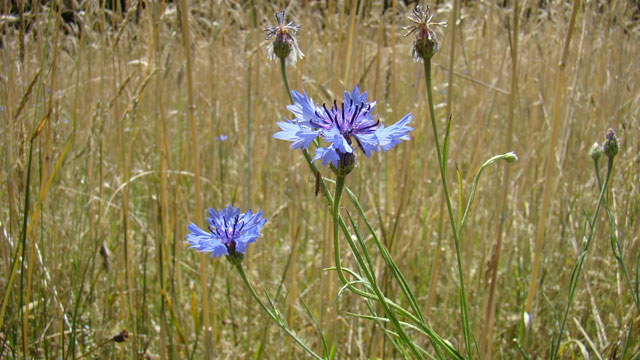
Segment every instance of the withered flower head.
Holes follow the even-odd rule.
[[[297,25],[292,22],[285,23],[285,11],[283,10],[274,14],[277,22],[277,26],[269,26],[265,29],[266,33],[266,40],[275,37],[272,43],[268,45],[268,58],[273,61],[277,58],[284,59],[286,65],[294,64],[298,58],[303,58],[304,55],[299,48],[296,37],[297,33],[300,29],[300,25]]]
[[[415,62],[422,62],[426,59],[429,59],[435,55],[438,49],[439,45],[436,32],[430,27],[434,25],[446,27],[447,23],[445,22],[432,22],[433,15],[430,11],[428,4],[425,9],[420,3],[412,11],[407,17],[412,24],[403,28],[405,31],[405,37],[415,33],[415,40],[410,52]]]

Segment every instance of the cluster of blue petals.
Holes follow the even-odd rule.
[[[260,229],[267,220],[262,218],[261,210],[254,214],[250,210],[245,213],[240,213],[240,208],[234,209],[230,204],[226,209],[216,210],[209,208],[207,220],[208,224],[208,231],[204,231],[196,225],[192,223],[187,226],[189,233],[186,237],[186,241],[192,246],[189,247],[201,252],[210,252],[212,257],[219,257],[223,255],[230,256],[230,251],[244,254],[248,244],[255,242],[260,235]]]
[[[317,148],[313,160],[321,159],[323,166],[330,162],[337,167],[341,155],[354,152],[354,148],[360,148],[366,156],[370,157],[372,151],[389,150],[403,140],[409,140],[408,133],[414,129],[406,125],[412,120],[411,114],[406,114],[403,118],[393,125],[386,127],[373,117],[372,112],[377,102],[367,102],[367,92],[360,93],[357,84],[351,93],[345,91],[344,100],[338,105],[336,101],[329,107],[325,104],[317,105],[303,93],[292,91],[294,104],[286,107],[295,115],[295,119],[277,123],[282,130],[274,134],[275,138],[292,142],[291,149],[306,149],[315,138],[319,136],[330,145]]]

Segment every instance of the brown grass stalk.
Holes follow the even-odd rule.
[[[489,287],[486,304],[480,350],[482,354],[482,358],[490,359],[492,355],[493,335],[493,331],[495,322],[496,290],[497,273],[501,251],[504,227],[506,223],[508,229],[507,215],[509,210],[507,199],[508,191],[510,184],[510,171],[512,167],[503,165],[502,185],[497,188],[502,190],[500,198],[496,235],[497,237],[495,243],[491,250],[490,261],[490,278]],[[513,29],[510,37],[511,59],[511,84],[508,108],[508,115],[506,133],[504,146],[501,152],[505,153],[512,150],[513,130],[513,124],[517,98],[518,94],[518,52],[519,30],[519,1],[515,0],[513,10]]]
[[[580,7],[580,0],[574,1],[570,20],[564,42],[563,49],[558,65],[555,79],[552,128],[549,141],[547,161],[545,169],[545,176],[542,205],[540,209],[540,215],[536,231],[535,249],[528,294],[525,305],[525,312],[530,315],[537,290],[537,277],[539,272],[543,241],[547,219],[547,215],[550,210],[550,201],[553,190],[553,176],[552,171],[555,160],[555,151],[558,135],[558,127],[560,120],[562,108],[562,101],[565,90],[564,85],[564,73],[569,52],[569,46],[571,41],[577,13]]]
[[[203,224],[199,172],[198,153],[194,114],[195,107],[193,99],[192,63],[191,56],[192,51],[189,34],[190,33],[189,20],[189,15],[187,1],[183,0],[181,6],[183,44],[185,53],[186,61],[187,84],[188,96],[187,100],[189,124],[191,135],[191,145],[192,159],[194,171],[195,202],[196,224],[202,228]],[[203,253],[199,253],[200,265],[199,269],[200,281],[200,285],[202,293],[203,322],[204,330],[204,358],[213,358],[213,348],[212,341],[216,334],[212,334],[210,323],[210,310],[215,314],[215,309],[210,309],[208,299],[208,289],[206,277],[205,256]],[[212,305],[215,307],[215,301]]]

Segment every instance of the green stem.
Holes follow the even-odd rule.
[[[383,295],[372,276],[366,269],[366,267],[351,239],[347,239],[354,253],[358,258],[361,267],[365,271],[376,298],[383,308],[390,321],[394,326],[399,336],[417,358],[423,359],[421,354],[404,330],[393,312],[389,307],[386,297]],[[337,174],[335,193],[333,201],[333,207],[332,211],[334,228],[333,234],[334,246],[334,259],[337,272],[340,279],[343,284],[348,286],[350,283],[346,278],[343,272],[340,259],[339,232],[339,225],[340,213],[339,215],[340,202],[344,186],[345,175]]]
[[[285,60],[286,59],[282,58],[280,60],[281,69],[281,73],[288,97],[292,104],[294,103],[294,101],[292,97],[288,82],[285,69]]]
[[[20,314],[20,321],[23,321],[22,332],[22,343],[23,353],[26,357],[26,336],[23,315],[23,284],[24,280],[25,264],[27,233],[27,226],[29,198],[30,193],[29,188],[31,171],[31,167],[33,144],[33,138],[31,138],[28,163],[24,208],[23,226],[21,236],[21,242],[22,246],[21,250],[22,254],[21,259],[20,288],[19,304]],[[11,293],[11,282],[7,288],[7,294]],[[5,307],[3,303],[2,314],[4,315]]]
[[[282,320],[271,311],[258,296],[257,294],[248,280],[241,264],[232,264],[235,266],[243,281],[253,297],[260,306],[276,323],[279,327],[283,330],[298,344],[309,354],[316,359],[324,359],[318,355],[299,339],[282,321]]]
[[[613,158],[609,158],[606,176],[603,187],[601,189],[595,213],[589,223],[589,233],[583,246],[583,250],[572,272],[569,291],[568,300],[557,339],[552,343],[551,354],[551,360],[556,359],[559,349],[565,324],[577,285],[583,264],[586,257],[589,246],[594,234],[597,217],[600,208],[603,202],[604,197],[612,171],[613,165]]]
[[[502,160],[509,161],[508,159],[516,156],[511,152],[495,156],[486,161],[483,164],[477,172],[473,179],[472,186],[468,201],[461,220],[458,227],[458,232],[461,233],[475,197],[477,186],[479,182],[480,177],[482,173],[487,167],[493,163],[498,160]],[[504,185],[505,189],[508,184],[507,184]]]
[[[333,203],[332,215],[333,217],[333,230],[334,252],[334,259],[337,272],[339,277],[343,284],[349,283],[344,274],[342,270],[340,258],[339,235],[339,221],[338,219],[340,215],[339,212],[340,203],[342,192],[344,188],[345,175],[338,175],[336,180],[335,193]]]
[[[632,297],[637,311],[640,313],[640,300],[638,297],[638,295],[633,286],[624,260],[619,243],[619,240],[616,234],[616,230],[615,222],[613,218],[605,200],[604,205],[611,229],[611,246],[613,254],[621,268],[631,292]],[[594,166],[599,188],[602,189],[602,186],[599,174],[598,162],[594,159]]]
[[[429,109],[439,165],[440,173],[450,221],[451,227],[453,233],[455,246],[458,271],[460,286],[460,298],[461,318],[465,345],[468,359],[471,359],[472,355],[471,342],[466,303],[466,299],[461,258],[459,235],[457,230],[449,193],[446,180],[446,158],[444,158],[440,147],[435,118],[435,114],[433,102],[431,74],[431,59],[424,59],[425,78],[428,96]]]
[[[600,171],[599,168],[598,161],[594,159],[594,165],[596,177],[599,189],[602,189],[602,185],[600,176],[599,171]]]
[[[402,273],[393,260],[388,250],[380,240],[372,226],[366,217],[358,199],[349,188],[345,188],[347,193],[355,207],[371,234],[373,239],[385,262],[390,269],[392,274],[398,282],[402,290],[416,314],[414,318],[417,325],[424,325],[426,326],[422,312]],[[366,252],[366,248],[363,247],[363,252]]]

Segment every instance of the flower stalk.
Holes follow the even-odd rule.
[[[431,58],[429,57],[424,59],[424,67],[430,117],[438,159],[439,168],[440,172],[444,195],[446,203],[455,245],[459,281],[460,285],[460,302],[461,320],[464,340],[467,356],[470,359],[472,355],[471,337],[467,311],[462,262],[461,256],[459,235],[453,211],[449,192],[446,180],[446,152],[444,156],[440,146],[435,118],[435,114],[432,91],[431,66]]]
[[[604,183],[601,189],[594,215],[589,220],[589,233],[583,240],[583,249],[572,271],[569,287],[568,296],[568,300],[560,326],[559,332],[557,338],[552,342],[551,353],[551,359],[553,360],[557,358],[564,328],[573,299],[583,265],[591,242],[595,231],[597,217],[604,198],[613,168],[613,156],[608,158],[607,171],[605,177]]]
[[[247,278],[247,277],[240,262],[231,261],[231,263],[237,270],[243,282],[255,300],[264,311],[273,319],[276,324],[311,356],[315,359],[321,360],[325,359],[312,350],[299,338],[290,330],[282,318],[279,312],[271,302],[273,310],[270,310],[264,302],[260,298]]]

